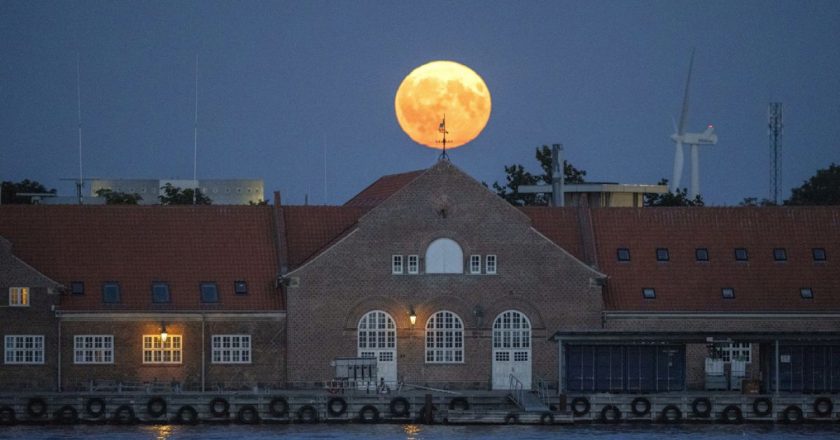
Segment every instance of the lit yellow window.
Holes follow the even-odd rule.
[[[29,288],[25,287],[11,287],[9,290],[9,305],[16,307],[25,307],[30,305],[29,298]]]

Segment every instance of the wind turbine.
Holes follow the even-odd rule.
[[[690,83],[693,65],[694,55],[694,50],[692,50],[685,89],[682,109],[678,126],[675,127],[675,133],[670,137],[675,143],[675,151],[673,177],[670,187],[670,192],[676,192],[679,187],[682,176],[682,172],[684,164],[684,157],[683,144],[687,144],[691,146],[691,180],[688,195],[689,199],[694,199],[699,193],[699,145],[713,145],[717,143],[718,139],[714,131],[713,125],[708,125],[705,131],[701,133],[687,133],[684,131],[688,113]]]

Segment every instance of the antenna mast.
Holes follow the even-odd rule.
[[[447,142],[446,135],[448,132],[446,129],[446,121],[444,113],[442,121],[439,125],[439,131],[442,135],[442,141],[435,141],[438,143],[442,144],[442,152],[439,157],[440,160],[449,160],[448,156],[446,152],[446,146]]]
[[[79,205],[83,204],[83,200],[82,189],[84,184],[82,160],[82,133],[81,110],[80,85],[80,55],[77,50],[77,116],[78,138],[79,168],[79,178],[76,184],[76,191]]]
[[[770,198],[776,205],[780,204],[782,180],[782,156],[781,158],[783,143],[783,104],[780,102],[771,102],[768,107],[768,129],[770,152]]]
[[[198,54],[196,54],[195,59],[195,105],[194,128],[194,159],[193,188],[193,205],[196,205],[196,194],[198,190],[197,179],[197,139],[198,117]]]

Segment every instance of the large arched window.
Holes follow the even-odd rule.
[[[432,242],[427,248],[425,258],[425,273],[463,273],[463,252],[460,246],[453,240],[446,238],[440,238]]]
[[[460,363],[464,361],[463,325],[461,318],[457,315],[448,311],[440,311],[431,316],[427,322],[426,327],[426,363]]]
[[[395,324],[390,315],[383,311],[375,310],[364,315],[359,322],[358,329],[358,347],[360,352],[372,352],[384,349],[391,349],[395,348],[396,335]],[[363,356],[361,357],[372,357],[374,356]]]

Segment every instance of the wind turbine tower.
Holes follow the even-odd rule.
[[[782,152],[783,124],[782,113],[783,115],[783,105],[779,102],[770,102],[768,109],[768,129],[770,152],[770,198],[777,206],[780,202],[782,181],[782,160],[781,156]]]
[[[718,140],[713,125],[708,125],[705,131],[701,133],[686,133],[685,129],[688,113],[690,84],[693,65],[694,51],[692,51],[684,94],[683,104],[679,121],[679,125],[675,127],[675,133],[670,137],[675,143],[675,152],[673,178],[670,187],[670,192],[676,192],[679,188],[684,162],[684,157],[683,144],[691,145],[691,169],[690,184],[688,194],[689,198],[694,199],[699,193],[699,145],[715,145]]]

